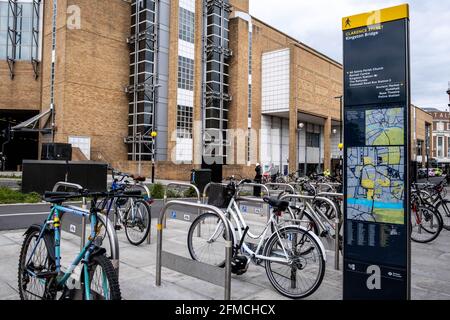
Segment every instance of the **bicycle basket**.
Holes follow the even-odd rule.
[[[228,208],[228,206],[230,203],[232,198],[233,198],[235,191],[234,187],[230,185],[226,186],[219,184],[211,184],[208,190],[208,205],[214,206],[218,208],[224,209]]]

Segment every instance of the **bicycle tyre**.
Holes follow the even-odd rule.
[[[145,215],[144,220],[146,218],[148,222],[143,233],[142,232],[142,237],[137,240],[133,239],[132,238],[129,233],[130,231],[128,224],[128,215],[129,215],[131,211],[131,206],[129,209],[125,217],[124,227],[126,236],[128,240],[132,245],[137,246],[141,245],[147,238],[151,228],[151,208],[149,204],[145,201],[143,200],[139,200],[134,202],[135,209],[138,205],[143,205],[143,208],[145,208]]]
[[[320,286],[324,278],[326,266],[325,253],[323,248],[320,243],[320,240],[316,240],[317,237],[310,232],[302,228],[293,226],[280,229],[278,233],[273,233],[267,242],[264,251],[264,255],[267,257],[271,257],[272,249],[279,241],[278,235],[282,236],[289,232],[298,233],[302,238],[305,237],[312,243],[313,248],[315,248],[319,251],[318,255],[314,258],[319,262],[318,273],[313,284],[307,290],[295,294],[290,292],[280,285],[280,284],[275,278],[274,274],[279,274],[272,270],[271,262],[272,263],[276,264],[276,262],[272,262],[268,260],[265,261],[265,267],[267,276],[273,287],[283,296],[293,299],[303,299],[313,294]],[[292,274],[293,264],[286,267],[291,268],[291,275],[290,282],[292,288]],[[297,270],[295,270],[295,283],[297,286]],[[283,276],[281,277],[288,278]]]
[[[443,222],[443,228],[448,231],[450,231],[450,209],[448,205],[450,204],[450,201],[446,200],[445,200],[436,204],[436,209],[441,215]]]
[[[27,254],[30,247],[32,249],[31,243],[33,239],[38,239],[41,230],[37,228],[27,233],[23,242],[22,245],[19,258],[18,271],[18,282],[19,296],[21,300],[29,300],[27,291],[25,285],[25,266],[27,258]],[[44,238],[41,238],[39,246],[46,249],[47,270],[44,271],[53,272],[57,269],[56,268],[55,264],[50,254],[47,249]],[[36,294],[32,294],[36,299],[47,300],[56,300],[56,292],[50,293],[47,289],[48,282],[52,280],[45,280],[45,288],[42,293],[42,297]],[[35,280],[39,282],[38,278]]]
[[[416,211],[422,210],[426,211],[428,214],[432,214],[426,219],[437,221],[437,228],[434,230],[427,228],[420,223],[422,228],[425,232],[424,234],[430,235],[429,238],[420,239],[415,231],[416,228],[413,224],[413,220],[418,224],[416,215],[413,209],[411,213],[410,230],[411,240],[417,243],[423,243],[423,244],[432,242],[438,238],[443,228],[443,221],[441,216],[437,210],[432,207],[428,206],[419,206]]]
[[[199,238],[196,233],[198,231],[197,227],[200,225],[204,227],[201,228],[201,234],[205,234],[206,222],[203,222],[207,219],[212,219],[212,222],[217,221],[216,223],[224,224],[223,223],[216,213],[207,212],[198,216],[191,225],[189,229],[187,243],[188,241],[188,247],[189,253],[192,259],[196,261],[216,266],[220,268],[225,268],[225,244],[224,242],[215,247],[212,251],[214,253],[219,252],[223,253],[223,257],[219,257],[218,259],[213,259],[212,262],[202,258],[199,254],[198,250],[194,248],[195,238]],[[217,239],[221,239],[225,242],[225,236],[224,238],[225,231],[221,230],[219,235]],[[233,234],[230,229],[230,236],[234,245],[234,239]],[[218,224],[212,226],[212,228],[216,228]],[[208,244],[208,240],[205,240],[206,244]],[[214,241],[213,244],[218,242]],[[210,227],[209,230],[213,230]],[[206,236],[210,238],[210,235]]]
[[[119,280],[116,271],[113,266],[111,260],[107,258],[104,254],[100,255],[97,255],[91,258],[88,268],[89,272],[91,292],[91,300],[121,300],[121,293],[120,289]],[[100,267],[103,272],[102,275],[103,280],[106,280],[108,284],[108,293],[106,296],[102,296],[92,289],[93,282],[93,278],[95,274],[97,267]],[[84,281],[84,272],[81,278],[82,288],[85,288]],[[87,291],[83,290],[83,300],[86,300],[86,292]],[[102,283],[102,289],[104,289],[104,283]]]

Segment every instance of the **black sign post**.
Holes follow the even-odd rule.
[[[344,47],[344,186],[345,199],[344,210],[344,300],[362,299],[390,299],[403,300],[410,299],[410,208],[409,204],[410,188],[410,142],[409,31],[409,5],[395,7],[344,18],[342,22]]]

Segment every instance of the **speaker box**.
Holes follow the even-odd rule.
[[[41,160],[46,161],[46,160],[55,161],[71,161],[72,159],[72,145],[70,144],[54,143],[50,143],[46,144],[42,144]]]

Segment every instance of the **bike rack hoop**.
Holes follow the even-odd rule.
[[[280,183],[268,183],[264,185],[269,188],[270,187],[283,187],[284,189],[284,191],[290,190],[292,194],[296,194],[295,188],[290,184]],[[272,188],[271,190],[273,190]]]
[[[322,197],[318,197],[302,195],[286,195],[280,198],[280,200],[294,199],[302,200],[300,201],[305,201],[318,200],[326,202],[331,205],[336,215],[335,226],[336,230],[335,231],[335,269],[339,270],[340,266],[339,265],[339,235],[340,225],[339,212],[334,202],[328,198]]]
[[[237,196],[239,196],[239,193],[242,188],[247,187],[259,187],[265,190],[265,191],[270,198],[271,194],[269,188],[265,185],[263,184],[253,183],[243,183],[239,185],[237,192]]]
[[[162,209],[158,219],[157,232],[157,245],[156,268],[156,286],[161,287],[162,267],[163,267],[210,283],[224,287],[224,300],[231,300],[231,273],[232,241],[230,225],[224,213],[218,208],[204,204],[197,204],[190,202],[174,200],[166,203]],[[214,213],[221,219],[225,228],[225,268],[221,268],[202,263],[195,261],[163,251],[163,223],[166,217],[168,210],[175,206],[182,206]],[[222,276],[224,281],[219,281]]]
[[[119,243],[118,239],[117,234],[112,223],[109,222],[107,217],[101,214],[97,215],[97,216],[101,223],[105,226],[107,234],[109,238],[111,254],[111,261],[115,270],[119,275],[119,267],[120,263],[119,256]],[[82,229],[81,234],[81,242],[80,246],[81,250],[84,248],[86,241],[86,217],[91,213],[87,208],[87,202],[85,197],[83,197],[82,208],[72,206],[68,207],[86,214],[81,217],[81,225]],[[54,185],[53,192],[57,192],[62,187],[80,190],[85,190],[81,185],[65,182],[59,182]]]
[[[163,202],[164,206],[166,204],[168,199],[167,195],[168,191],[169,190],[174,187],[183,187],[187,189],[191,188],[195,190],[197,197],[197,204],[201,204],[202,202],[201,194],[197,186],[187,183],[179,183],[173,182],[175,183],[170,183],[166,185],[164,193],[164,197]],[[166,228],[167,221],[167,217],[164,221],[164,228]],[[148,244],[150,244],[150,240],[148,238]],[[198,211],[198,214],[200,214],[200,211]]]

